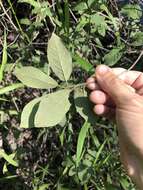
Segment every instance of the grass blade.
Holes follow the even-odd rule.
[[[0,149],[0,157],[4,158],[8,163],[16,167],[18,167],[18,163],[14,160],[13,160],[12,156],[5,153],[3,149]]]
[[[4,73],[5,66],[7,62],[7,43],[6,36],[6,32],[4,32],[4,39],[3,50],[2,61],[0,69],[0,81],[2,81],[3,77],[3,71]]]
[[[65,12],[65,17],[64,24],[65,30],[67,34],[67,37],[69,35],[70,21],[69,23],[70,19],[69,9],[69,5],[68,0],[65,0],[65,8],[64,6]]]
[[[21,83],[15,83],[17,84],[13,84],[11,85],[0,89],[0,95],[4,94],[16,89],[24,87],[25,86]]]
[[[107,141],[107,139],[105,139],[105,140],[101,146],[100,147],[97,153],[96,152],[96,157],[93,164],[95,167],[95,163],[96,164],[98,160],[100,155],[101,155],[103,149]]]
[[[85,122],[80,131],[78,138],[77,146],[76,157],[76,165],[77,167],[82,157],[83,148],[87,133],[89,128],[90,128],[90,124],[87,122]]]

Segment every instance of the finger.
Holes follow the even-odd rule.
[[[126,69],[120,68],[113,68],[112,70],[115,75],[116,75],[121,79],[127,84],[132,86],[132,87],[136,89],[139,88],[140,85],[143,84],[143,76],[139,79],[141,80],[138,80],[137,80],[139,76],[142,75],[143,75],[142,73],[143,72],[135,71],[127,71]],[[138,81],[136,82],[135,82],[136,80]]]
[[[99,90],[100,88],[96,81],[95,77],[91,77],[87,79],[86,84],[87,88],[90,90]]]
[[[89,83],[87,87],[89,90],[99,90],[100,88],[100,87],[96,82],[94,83]]]
[[[95,105],[93,109],[94,113],[97,115],[105,117],[109,119],[113,119],[115,116],[115,109],[109,107],[101,104],[97,105]]]
[[[115,107],[115,105],[111,98],[110,99],[109,95],[104,92],[100,90],[96,90],[91,92],[89,97],[91,101],[95,104],[105,104],[109,106]]]
[[[98,90],[96,90],[92,92],[91,93],[89,97],[91,101],[95,104],[102,104],[106,103],[106,102],[108,98],[107,95],[108,97],[108,95],[104,93],[105,92]]]
[[[142,88],[139,89],[135,92],[141,96],[143,96],[143,85]]]
[[[143,73],[140,73],[139,75],[133,83],[132,86],[134,88],[138,91],[143,87]]]
[[[138,90],[143,84],[143,73],[138,71],[127,71],[126,69],[122,68],[112,68],[113,73],[116,75],[127,84],[132,86],[134,88]],[[97,90],[101,89],[99,85],[98,83],[97,85],[96,78],[94,77],[89,77],[91,78],[87,79],[87,88],[89,88],[91,90]]]
[[[112,69],[108,67],[105,65],[101,65],[96,68],[96,78],[99,84],[103,90],[105,92],[112,98],[116,105],[120,106],[122,105],[133,96],[134,96],[135,92],[134,88],[133,88],[129,85],[128,85],[120,79],[113,73]]]

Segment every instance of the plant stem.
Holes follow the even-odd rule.
[[[88,190],[87,184],[84,184],[84,190]]]
[[[143,50],[142,50],[135,62],[133,64],[127,71],[130,71],[132,68],[133,70],[133,68],[139,61],[143,55]]]
[[[126,72],[130,71],[132,68],[133,70],[133,68],[139,61],[143,55],[143,50],[142,50],[135,62],[130,66],[132,67],[130,67],[126,70],[122,72],[118,75],[118,77]],[[73,85],[65,87],[60,87],[62,88],[69,89],[73,89],[73,90],[79,87],[83,87],[88,86],[86,85],[90,83],[83,82],[85,83],[80,83],[76,85]],[[95,77],[95,76],[94,75],[94,77]]]
[[[73,89],[74,90],[76,88],[80,87],[84,87],[88,84],[86,82],[84,83],[80,83],[76,85],[66,86],[67,87],[61,86],[59,86],[60,88],[65,89]]]
[[[16,31],[18,31],[18,29],[17,28],[13,22],[5,9],[5,7],[3,5],[2,1],[0,0],[0,5],[4,13],[7,17],[10,22]]]
[[[19,29],[23,36],[26,37],[27,40],[30,44],[30,40],[27,34],[25,33],[24,33],[23,29],[22,29],[17,17],[12,5],[11,1],[9,0],[8,1],[9,4],[15,19]]]
[[[118,75],[118,77],[126,72],[127,72],[133,69],[135,66],[139,61],[143,55],[143,50],[142,50],[139,55],[135,62],[126,70],[122,72]]]

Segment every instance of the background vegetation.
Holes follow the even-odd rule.
[[[143,4],[142,0],[123,1],[109,0],[83,0],[81,1],[67,0],[0,0],[0,57],[1,61],[0,70],[0,180],[0,188],[6,190],[11,188],[13,190],[78,190],[82,189],[87,190],[135,190],[134,186],[122,167],[119,158],[118,142],[116,126],[104,118],[96,117],[92,112],[92,106],[87,97],[88,93],[85,88],[85,82],[88,77],[94,73],[94,68],[100,64],[104,64],[115,67],[119,67],[129,68],[134,65],[136,69],[142,71],[142,65],[143,25],[142,12]]]

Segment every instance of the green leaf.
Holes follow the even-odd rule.
[[[6,174],[8,171],[7,164],[6,161],[3,167],[3,174]]]
[[[51,39],[49,40],[48,47],[48,56],[49,64],[53,71],[59,78],[59,79],[63,81],[67,81],[70,77],[72,70],[72,59],[70,54],[64,45],[62,41],[57,35],[53,33]]]
[[[109,24],[112,24],[114,27],[115,31],[118,31],[119,29],[119,25],[118,27],[119,23],[119,22],[117,18],[112,15],[108,8],[108,6],[107,8],[105,4],[102,4],[100,7],[101,10],[105,12],[106,12],[106,13],[108,16],[109,21],[107,21],[111,23]]]
[[[41,185],[38,189],[39,190],[47,190],[48,187],[49,189],[49,184],[45,184]]]
[[[88,183],[89,179],[93,173],[92,168],[85,165],[81,165],[83,164],[79,165],[78,170],[78,177],[80,181],[80,182],[83,186],[85,183]],[[85,163],[85,162],[89,160],[84,160],[83,162]],[[84,189],[87,190],[87,189],[88,188]]]
[[[26,18],[22,19],[20,19],[20,24],[27,25],[28,27],[31,23],[30,19]]]
[[[122,178],[119,179],[120,182],[122,186],[125,190],[129,188],[130,184],[128,180],[122,177]]]
[[[104,58],[103,58],[106,65],[111,66],[115,65],[121,58],[123,54],[123,51],[121,51],[121,48],[116,48],[112,49],[109,53],[104,56]]]
[[[93,164],[94,164],[95,167],[96,165],[96,164],[100,156],[105,145],[107,141],[107,139],[105,139],[105,140],[98,150],[97,154],[96,152],[96,157]],[[98,166],[97,165],[97,167],[98,167]]]
[[[4,43],[3,48],[2,61],[0,68],[0,81],[2,81],[3,77],[3,75],[6,63],[7,63],[7,43],[6,36],[6,32],[4,32]]]
[[[93,8],[90,6],[92,6],[96,5],[97,1],[95,0],[88,0],[88,7],[89,7]]]
[[[128,4],[126,5],[122,8],[121,13],[122,13],[126,15],[130,18],[139,20],[142,16],[142,9],[139,4]]]
[[[108,27],[105,21],[105,18],[97,13],[98,14],[91,15],[91,20],[90,18],[91,23],[95,25],[95,27],[99,34],[100,34],[104,37],[106,33],[106,31],[108,28]]]
[[[55,190],[69,190],[69,188],[65,187],[63,186],[65,185],[63,185],[59,183],[58,182],[57,189]],[[71,187],[70,190],[73,190]]]
[[[60,135],[59,136],[60,142],[62,147],[64,144],[65,131],[66,127],[65,129],[64,127]]]
[[[136,46],[143,46],[143,32],[138,32],[132,37],[132,41],[131,45]]]
[[[65,115],[68,111],[70,107],[70,103],[68,99],[69,98],[70,90],[61,90],[47,95],[47,97],[42,98],[41,102],[40,102],[38,110],[35,117],[35,126],[38,127],[51,127],[56,125],[61,122]]]
[[[0,157],[4,158],[8,163],[16,167],[18,167],[18,163],[13,159],[12,155],[10,155],[6,154],[4,150],[2,149],[0,149]]]
[[[35,88],[45,89],[50,88],[54,88],[58,86],[57,82],[52,78],[44,73],[40,70],[31,66],[26,66],[24,67],[15,69],[15,72],[14,72],[17,78],[24,84],[30,87]]]
[[[28,103],[24,108],[21,115],[21,120],[20,127],[23,128],[31,128],[35,127],[34,121],[35,115],[37,111],[39,104],[40,101],[42,97],[38,98],[36,98]]]
[[[13,84],[9,86],[4,87],[0,89],[0,95],[8,93],[11,91],[21,88],[22,88],[25,86],[21,83],[15,83],[17,84]]]
[[[116,190],[120,187],[115,187],[114,185],[108,184],[107,183],[106,190]]]
[[[74,9],[75,11],[84,12],[87,8],[88,10],[88,7],[86,3],[85,2],[81,2],[77,4]]]
[[[64,5],[64,14],[65,12],[64,17],[64,24],[65,30],[67,34],[68,35],[69,35],[70,25],[70,17],[69,4],[68,0],[65,0]]]
[[[80,131],[78,138],[77,146],[76,157],[76,165],[77,167],[79,163],[82,158],[82,156],[83,148],[85,140],[88,130],[90,126],[91,125],[87,122],[85,122]]]
[[[84,121],[87,121],[93,125],[97,124],[96,123],[96,117],[92,110],[93,110],[93,106],[91,102],[90,102],[88,97],[87,96],[87,92],[81,89],[76,89],[74,95],[74,100],[77,112],[86,120]]]
[[[88,61],[81,57],[77,54],[74,56],[75,63],[76,65],[80,66],[80,67],[88,72],[92,70],[94,68],[92,64],[91,66],[91,62],[90,64]]]

